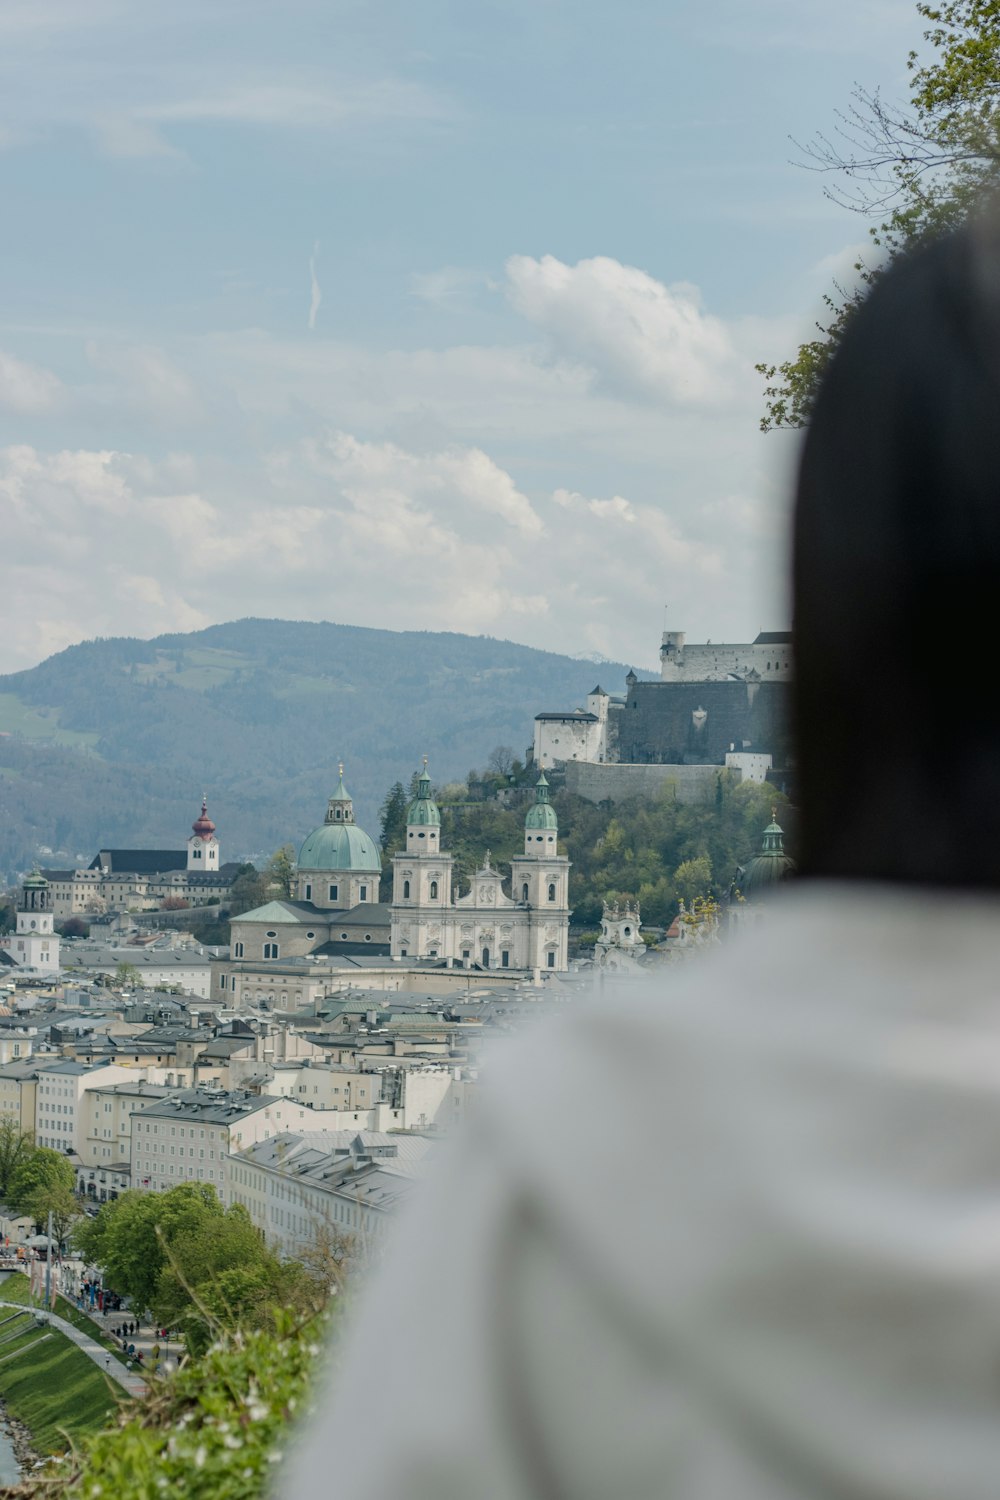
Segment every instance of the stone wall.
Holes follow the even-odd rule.
[[[622,762],[700,765],[722,765],[731,747],[738,751],[746,749],[771,754],[776,768],[788,764],[789,684],[774,682],[752,685],[737,681],[709,682],[641,682],[630,685],[626,705],[619,722],[619,755]]]
[[[620,802],[632,799],[654,799],[669,782],[674,785],[676,801],[688,804],[698,803],[714,797],[719,776],[727,776],[738,782],[739,774],[715,765],[695,765],[624,763],[602,763],[575,761],[565,765],[565,783],[567,790],[596,804],[605,801]]]

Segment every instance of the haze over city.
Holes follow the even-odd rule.
[[[11,0],[0,14],[0,167],[4,181],[6,274],[0,287],[0,466],[8,624],[0,644],[0,670],[16,670],[87,636],[178,631],[251,614],[493,634],[552,649],[650,661],[663,614],[694,638],[744,640],[787,623],[781,539],[793,436],[757,432],[762,396],[754,361],[785,357],[808,332],[833,275],[847,274],[866,225],[824,198],[823,180],[794,165],[791,140],[831,128],[855,81],[901,96],[921,24],[908,0],[711,7],[507,2],[501,5],[261,3],[135,7],[120,0]]]

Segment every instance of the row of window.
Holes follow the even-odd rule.
[[[339,901],[339,884],[331,883],[328,887],[328,901],[333,902]],[[364,903],[369,901],[369,888],[367,884],[360,884],[359,889],[359,902]],[[307,882],[304,887],[304,900],[313,901],[313,886],[311,882]]]
[[[433,880],[430,883],[428,900],[438,900],[439,889],[437,881]],[[547,891],[547,900],[554,903],[557,898],[557,888],[555,883],[549,883]],[[402,900],[409,900],[411,896],[411,883],[408,879],[403,881]],[[522,887],[522,900],[526,902],[529,898],[529,885],[526,881]],[[243,945],[238,945],[241,949]]]

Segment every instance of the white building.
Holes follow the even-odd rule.
[[[86,1091],[96,1084],[107,1084],[135,1080],[136,1070],[109,1063],[87,1063],[70,1059],[53,1063],[38,1075],[35,1093],[35,1118],[34,1129],[36,1145],[77,1155],[83,1160],[86,1148],[89,1111],[82,1106]]]
[[[152,1104],[175,1096],[176,1090],[163,1085],[149,1082],[134,1068],[131,1076],[124,1081],[112,1083],[104,1082],[84,1088],[80,1104],[83,1142],[80,1156],[85,1166],[90,1168],[121,1164],[130,1165],[133,1117]]]
[[[430,1143],[420,1138],[365,1132],[310,1130],[282,1133],[227,1159],[225,1204],[241,1203],[272,1249],[285,1257],[297,1256],[325,1230],[339,1231],[363,1249],[376,1243],[393,1213],[409,1193]]]
[[[613,758],[615,716],[622,708],[622,700],[612,698],[598,684],[586,698],[586,708],[563,712],[543,712],[536,715],[534,723],[533,762],[541,771],[571,760],[602,762]]]
[[[18,898],[15,934],[0,937],[0,946],[17,966],[43,974],[56,974],[60,966],[60,940],[54,929],[54,916],[52,892],[48,881],[36,870],[26,878]]]
[[[407,813],[406,848],[393,858],[394,877],[390,943],[392,957],[442,958],[469,967],[477,965],[485,969],[564,971],[568,966],[568,858],[558,853],[558,825],[544,773],[539,777],[535,801],[525,817],[525,852],[511,861],[511,894],[506,893],[502,875],[491,866],[489,852],[466,894],[460,897],[453,883],[453,857],[440,848],[441,821],[425,764],[417,795]]]
[[[224,1179],[223,1167],[226,1156],[288,1129],[318,1128],[342,1122],[334,1112],[314,1111],[290,1099],[207,1090],[189,1090],[148,1106],[133,1121],[131,1144],[132,1183],[135,1187],[162,1191],[185,1181],[206,1181],[222,1196]]]
[[[194,903],[225,899],[239,866],[234,863],[222,865],[216,826],[208,814],[205,797],[184,849],[163,850],[101,849],[86,869],[44,870],[52,889],[54,914],[58,917],[130,910],[150,910],[160,907],[166,898],[182,898]]]

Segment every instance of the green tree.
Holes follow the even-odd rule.
[[[72,1194],[75,1183],[75,1173],[71,1162],[61,1153],[50,1148],[40,1147],[32,1150],[21,1158],[13,1168],[9,1182],[8,1199],[10,1204],[17,1212],[30,1213],[35,1195],[43,1191],[49,1192],[62,1188]]]
[[[931,55],[925,62],[913,51],[908,58],[911,86],[908,108],[887,106],[879,94],[857,89],[847,113],[841,116],[833,138],[822,134],[805,147],[805,165],[833,179],[827,195],[875,221],[868,230],[875,256],[870,264],[861,256],[856,265],[858,288],[848,291],[837,285],[825,297],[826,313],[816,327],[820,337],[802,344],[794,357],[780,364],[756,366],[766,383],[762,430],[806,425],[822,375],[854,312],[888,263],[926,239],[961,223],[1000,181],[1000,7],[995,0],[950,0],[940,5],[921,0],[916,11],[929,25],[923,34]]]
[[[168,1250],[176,1238],[222,1220],[223,1210],[213,1186],[203,1183],[183,1183],[161,1194],[131,1190],[101,1208],[97,1216],[78,1225],[73,1237],[82,1257],[102,1267],[109,1284],[132,1300],[137,1309],[152,1309],[161,1272],[168,1263]]]
[[[0,1199],[7,1200],[14,1174],[20,1165],[28,1159],[35,1149],[33,1136],[31,1132],[22,1131],[13,1119],[4,1115],[0,1120]]]
[[[394,853],[405,848],[406,819],[409,802],[404,786],[400,781],[396,781],[389,790],[380,808],[380,844],[385,858],[391,858]]]
[[[0,898],[0,934],[5,934],[16,930],[16,904],[11,898]]]
[[[268,876],[257,870],[253,864],[245,864],[236,877],[230,889],[228,905],[231,920],[262,905],[267,901],[270,881]]]
[[[37,1188],[30,1196],[24,1209],[31,1216],[40,1232],[46,1232],[49,1214],[51,1211],[54,1237],[59,1244],[64,1242],[73,1223],[81,1215],[81,1209],[74,1192],[61,1183],[52,1183]]]
[[[704,855],[683,861],[674,872],[674,882],[678,895],[690,906],[697,897],[706,895],[711,887],[712,879],[712,867],[710,859]]]
[[[269,862],[268,871],[271,888],[276,887],[279,899],[292,899],[295,867],[295,850],[293,845],[285,844],[275,851]]]
[[[123,988],[136,988],[143,987],[142,975],[137,967],[125,961],[119,961],[114,972],[113,983],[117,986]]]

